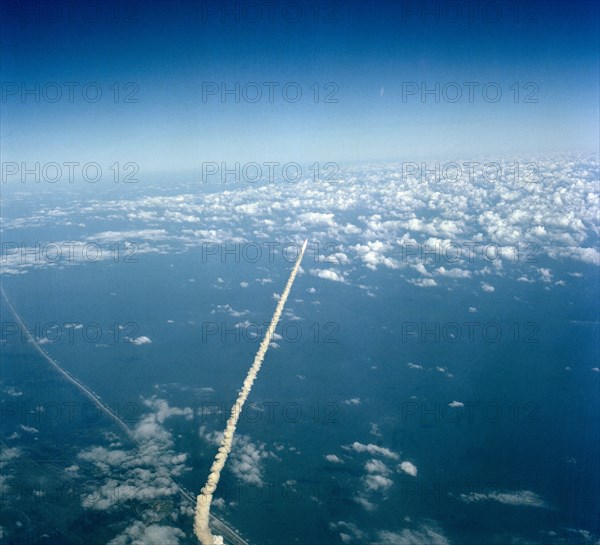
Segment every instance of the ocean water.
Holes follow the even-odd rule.
[[[449,279],[432,289],[412,284],[410,269],[369,268],[347,264],[347,282],[333,282],[310,273],[323,263],[313,239],[278,329],[282,336],[269,351],[238,426],[238,443],[219,485],[214,511],[256,545],[324,545],[344,542],[343,534],[358,542],[409,543],[438,543],[436,534],[458,545],[505,544],[516,535],[531,543],[586,543],[600,532],[598,373],[592,370],[599,362],[597,265],[539,257],[534,269],[551,268],[554,279],[566,279],[564,287],[516,280],[522,263],[504,266],[515,273],[493,277],[494,292],[482,291],[479,278]],[[185,455],[184,469],[167,475],[195,494],[204,483],[228,412],[258,347],[260,325],[269,321],[293,263],[279,252],[255,262],[203,255],[207,247],[187,247],[175,239],[184,227],[157,223],[146,228],[168,229],[175,252],[161,247],[161,240],[131,263],[111,260],[29,268],[26,274],[2,276],[2,285],[12,303],[47,352],[135,429],[150,415],[163,437],[161,455]],[[0,525],[11,529],[11,543],[106,543],[138,519],[179,529],[179,542],[193,543],[191,516],[176,493],[116,499],[117,482],[131,481],[130,468],[81,455],[97,447],[135,453],[136,447],[74,387],[60,378],[24,338],[6,327],[15,322],[2,302],[2,448],[19,448],[19,457],[5,461],[4,508]],[[82,212],[69,215],[70,225],[53,224],[6,232],[6,240],[81,240],[96,233],[134,230],[129,221]],[[110,507],[91,506],[83,500],[109,482],[113,487]],[[8,215],[10,220],[31,212],[18,200]],[[254,232],[253,220],[239,221],[238,232]],[[363,213],[359,210],[337,215],[341,224]],[[66,205],[57,196],[46,210]],[[157,469],[145,482],[165,477]],[[328,240],[321,231],[315,236],[322,244]]]

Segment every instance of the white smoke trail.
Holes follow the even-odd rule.
[[[283,292],[279,300],[268,329],[261,343],[252,365],[245,379],[227,422],[222,441],[210,470],[209,476],[205,485],[197,497],[194,525],[194,531],[197,537],[203,545],[213,545],[213,537],[209,527],[210,509],[213,495],[216,489],[223,469],[231,450],[234,436],[241,411],[259,371],[270,343],[298,271],[309,239],[306,239]]]
[[[98,408],[109,416],[135,444],[139,445],[138,438],[134,432],[121,417],[101,401],[101,399],[83,383],[74,377],[46,352],[31,333],[6,294],[3,287],[0,285],[0,295],[15,318],[19,326],[26,336],[27,340],[31,343],[34,348],[57,372],[78,389],[94,403]],[[211,523],[224,535],[228,536],[229,539],[239,545],[249,545],[244,539],[223,520],[210,513]],[[172,482],[177,488],[181,496],[189,501],[193,506],[196,498],[180,484],[173,480]]]

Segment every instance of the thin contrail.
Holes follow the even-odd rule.
[[[43,349],[33,335],[27,328],[24,322],[6,295],[2,286],[0,292],[3,299],[15,318],[22,331],[24,331],[27,339],[46,361],[69,382],[81,391],[86,396],[102,411],[118,425],[129,438],[133,438],[132,431],[118,415],[109,407],[102,402],[99,397],[84,384],[74,377]]]
[[[102,411],[109,416],[128,437],[138,446],[140,442],[134,432],[121,417],[106,405],[102,401],[99,397],[84,384],[74,377],[43,349],[28,329],[25,323],[15,308],[6,294],[2,286],[0,286],[0,295],[15,318],[22,331],[25,331],[27,339],[41,356],[61,375],[78,389],[86,396]],[[212,522],[216,525],[224,532],[228,532],[232,539],[234,535],[238,545],[249,545],[244,539],[231,529],[231,527],[221,519],[211,514]],[[182,497],[186,499],[194,506],[195,497],[181,485],[174,480],[172,480]]]
[[[209,528],[210,509],[213,495],[216,489],[224,466],[231,451],[234,435],[241,411],[259,371],[270,343],[298,271],[309,239],[306,239],[283,292],[279,300],[270,324],[267,330],[233,407],[225,428],[222,441],[210,470],[209,476],[205,485],[197,497],[194,525],[194,531],[197,537],[203,545],[213,545],[213,536]]]

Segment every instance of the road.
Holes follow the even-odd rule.
[[[80,381],[74,377],[44,350],[31,333],[5,293],[3,287],[0,286],[0,290],[1,296],[10,310],[21,329],[26,335],[27,339],[38,353],[64,378],[73,385],[87,397],[101,410],[110,417],[127,436],[135,442],[135,436],[132,429],[109,407],[103,403],[100,399],[93,391]],[[214,515],[210,514],[210,520],[213,532],[223,536],[226,541],[226,545],[250,545],[247,541],[243,539],[235,529],[230,526],[224,521]],[[181,495],[188,500],[195,506],[196,500],[195,496],[174,481],[173,481],[178,488]]]
[[[224,537],[225,541],[225,545],[250,545],[245,539],[241,537],[237,531],[223,520],[212,514],[208,515],[210,516],[211,531]],[[180,485],[177,485],[182,496],[188,500],[195,506],[196,498],[188,491]]]

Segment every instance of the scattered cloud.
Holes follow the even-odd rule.
[[[399,532],[383,531],[378,532],[377,539],[373,541],[374,545],[450,545],[450,542],[439,529],[427,525],[423,525],[416,529],[405,529]]]
[[[494,491],[483,493],[460,494],[457,498],[466,503],[474,503],[492,501],[507,505],[518,506],[525,506],[543,508],[550,508],[545,500],[533,492],[528,490],[521,490],[508,492]]]
[[[328,454],[324,456],[327,461],[331,463],[339,464],[343,464],[344,462],[343,460],[336,455],[334,454]]]
[[[170,526],[163,526],[156,524],[150,524],[146,526],[142,521],[136,521],[128,527],[118,536],[108,542],[108,545],[179,545],[181,539],[186,537],[186,534],[180,529]]]
[[[337,271],[333,269],[310,269],[310,274],[319,278],[336,282],[344,283],[345,280],[342,274]]]
[[[140,336],[138,337],[132,338],[128,337],[126,340],[132,344],[139,346],[147,344],[151,344],[152,342],[150,338],[146,336]]]
[[[352,445],[341,447],[347,450],[351,450],[358,453],[368,453],[372,455],[378,455],[392,459],[398,459],[399,455],[387,448],[383,447],[373,444],[364,444],[355,441]]]
[[[421,278],[419,279],[413,279],[409,280],[410,283],[418,287],[434,287],[438,285],[436,281],[432,278]]]
[[[416,477],[418,472],[417,467],[412,463],[408,461],[404,461],[398,466],[399,470],[400,470],[414,477]]]

